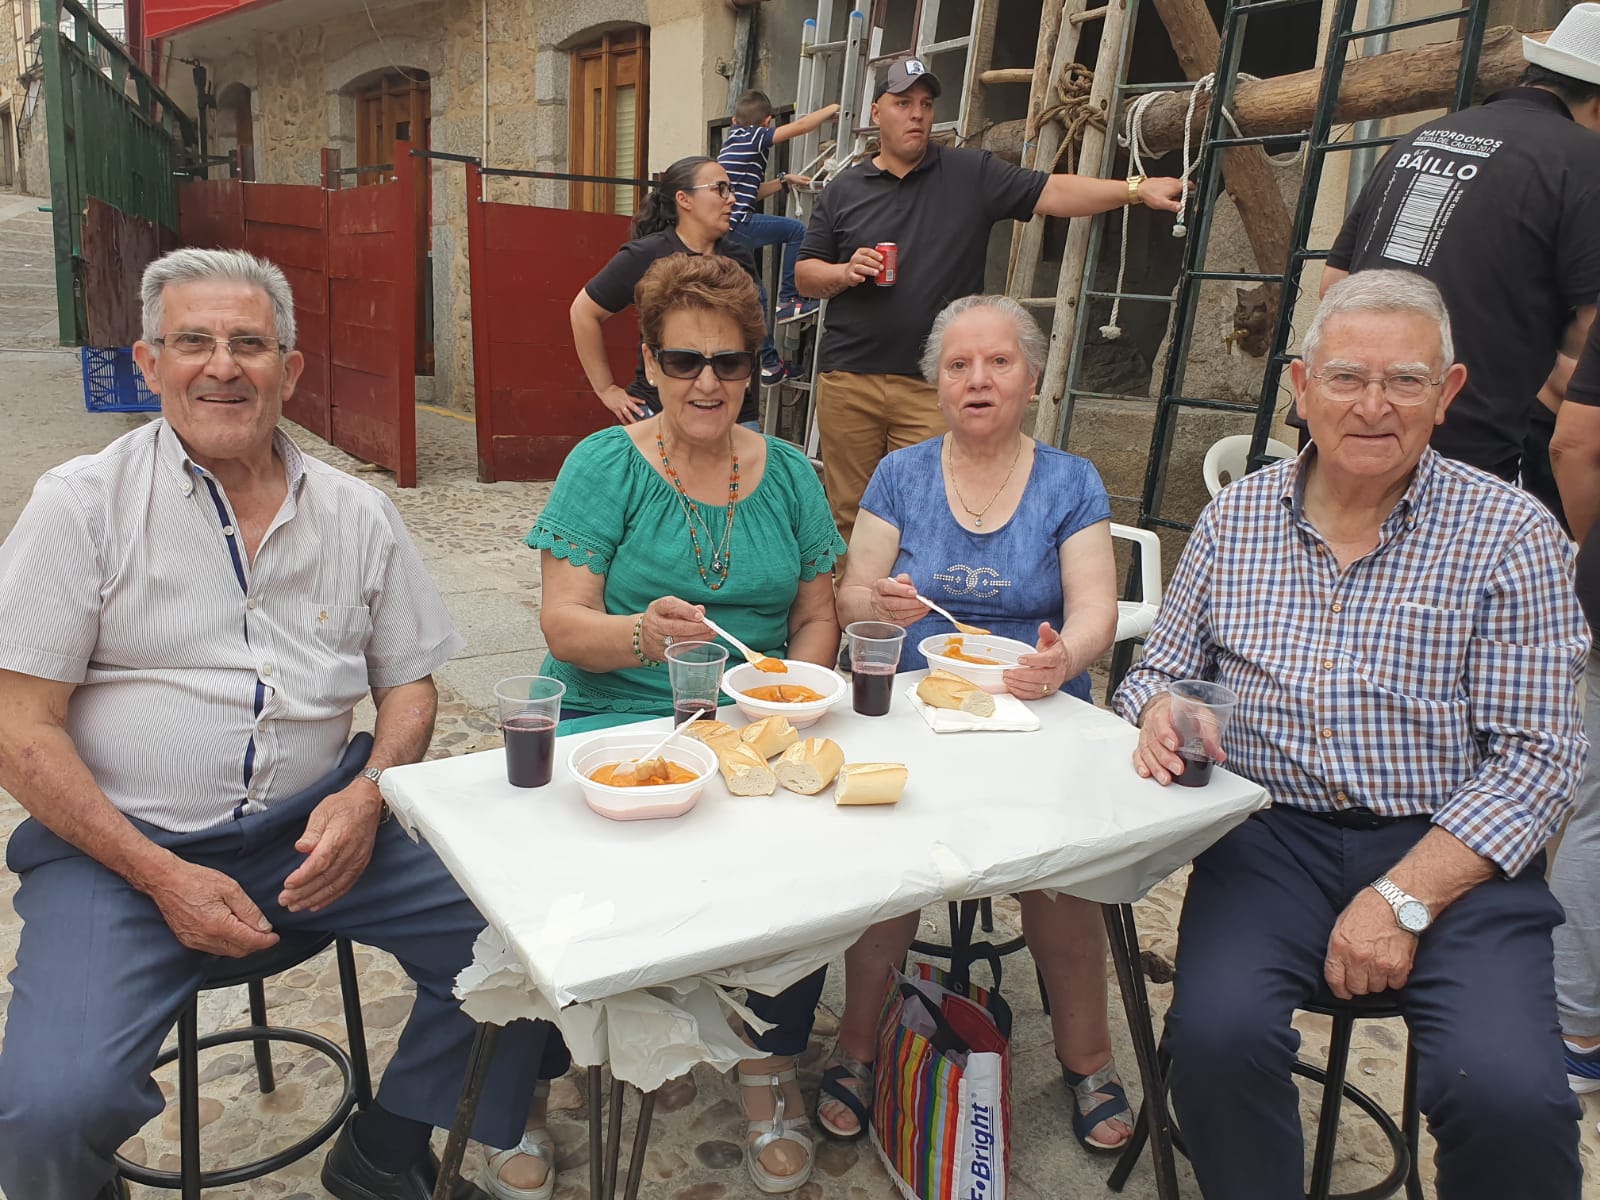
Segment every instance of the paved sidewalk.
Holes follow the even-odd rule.
[[[372,481],[394,498],[470,647],[440,672],[442,705],[431,756],[469,752],[500,744],[488,711],[496,678],[536,668],[544,652],[537,628],[538,560],[519,543],[548,490],[535,484],[480,485],[473,477],[473,427],[467,421],[419,410],[420,487],[399,492],[387,473],[372,471],[295,427],[288,429],[306,451]],[[1029,963],[1023,954],[1005,962],[1005,991],[1018,1016],[1014,1038],[1012,1194],[1022,1200],[1101,1196],[1109,1163],[1086,1155],[1068,1136],[1066,1100]],[[0,423],[9,438],[0,479],[0,538],[9,530],[38,473],[67,457],[96,450],[144,418],[84,413],[74,353],[0,353]],[[743,1123],[732,1081],[702,1068],[666,1090],[658,1104],[643,1193],[647,1200],[709,1200],[756,1195],[741,1164]],[[206,1163],[234,1161],[279,1147],[312,1127],[326,1110],[334,1073],[312,1055],[281,1051],[280,1086],[270,1097],[259,1094],[248,1052],[229,1047],[204,1056],[202,1113]],[[273,1020],[344,1039],[335,971],[330,954],[276,979],[266,990]],[[391,958],[360,949],[363,1004],[375,1072],[387,1061],[411,1002],[410,986]],[[816,1176],[797,1195],[800,1200],[888,1200],[894,1194],[870,1147],[824,1142],[819,1147]],[[1360,1025],[1350,1066],[1352,1080],[1397,1113],[1404,1042],[1399,1025]],[[587,1137],[571,1079],[558,1082],[551,1103],[562,1178],[557,1200],[587,1200]],[[1341,1139],[1340,1191],[1364,1187],[1382,1173],[1382,1147],[1372,1126],[1351,1116]],[[1183,880],[1175,876],[1138,906],[1146,947],[1171,959]],[[319,1197],[318,1156],[264,1180],[207,1193],[215,1197]],[[175,1169],[176,1104],[129,1143],[127,1153],[137,1160]],[[836,965],[803,1066],[803,1081],[812,1091],[836,1023],[843,972]],[[0,871],[0,974],[14,966],[18,927],[11,905],[16,880]],[[202,1008],[202,1032],[246,1022],[243,991],[209,996]],[[1327,1049],[1325,1023],[1309,1016],[1301,1021],[1307,1056],[1315,1060]],[[752,902],[781,905],[786,893],[808,886],[803,867]],[[1600,1104],[1590,1100],[1585,1119],[1584,1159],[1592,1166],[1600,1147],[1594,1128]],[[14,801],[0,792],[0,844],[24,815]],[[1141,1164],[1124,1195],[1139,1200],[1154,1195],[1148,1165]],[[994,904],[1002,938],[1016,929],[1016,905],[1006,898]],[[1131,1080],[1133,1061],[1119,1014],[1113,1019],[1119,1061]],[[1171,986],[1152,985],[1156,1008],[1165,1011]],[[1182,1167],[1185,1196],[1199,1196],[1191,1176]],[[10,235],[0,207],[0,256]],[[168,1069],[160,1078],[170,1097],[174,1074]],[[10,987],[0,981],[0,1014]],[[529,846],[530,869],[542,849]],[[1433,1175],[1425,1147],[1424,1175]],[[162,1194],[134,1188],[140,1198]]]

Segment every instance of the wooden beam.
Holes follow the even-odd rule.
[[[983,71],[979,76],[979,81],[985,86],[1031,84],[1034,73],[1033,68],[1000,68]]]
[[[1450,106],[1461,49],[1460,42],[1445,42],[1348,61],[1344,71],[1335,119],[1339,123],[1388,118]],[[1321,70],[1315,69],[1237,85],[1232,112],[1245,136],[1292,134],[1309,129],[1320,88]],[[1525,67],[1519,30],[1503,26],[1486,31],[1474,94],[1480,97],[1513,85]],[[1148,108],[1144,126],[1145,142],[1154,153],[1162,154],[1181,147],[1187,94],[1171,93]],[[1025,122],[1013,121],[990,127],[982,145],[1007,161],[1019,162]],[[1194,133],[1201,134],[1208,105],[1205,97],[1196,106]],[[1542,41],[1549,30],[1528,35]]]
[[[1267,155],[1261,147],[1240,147],[1224,151],[1222,162],[1224,187],[1235,202],[1259,271],[1273,273],[1285,270],[1288,261],[1292,226],[1290,215]],[[1186,77],[1192,81],[1216,70],[1220,55],[1220,36],[1205,0],[1153,0]]]

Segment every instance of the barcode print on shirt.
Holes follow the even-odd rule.
[[[1459,189],[1456,179],[1418,174],[1410,183],[1387,239],[1382,253],[1384,258],[1417,266],[1426,266],[1430,261],[1449,214],[1441,220],[1440,215],[1446,204]]]

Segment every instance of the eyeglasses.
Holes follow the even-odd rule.
[[[714,191],[719,198],[725,199],[733,194],[733,185],[727,180],[720,180],[715,182],[688,187],[681,190],[690,192],[707,189]]]
[[[681,380],[697,379],[709,363],[717,380],[731,382],[748,380],[754,370],[757,355],[749,351],[722,351],[708,356],[695,350],[651,347],[654,357],[664,375]]]
[[[284,350],[278,338],[256,335],[239,335],[229,338],[220,338],[205,333],[184,331],[165,337],[152,339],[153,344],[169,349],[180,358],[198,361],[211,359],[219,343],[227,346],[230,356],[238,362],[259,361]]]
[[[1434,379],[1417,372],[1401,372],[1384,376],[1367,376],[1348,369],[1335,367],[1311,372],[1329,398],[1343,402],[1353,402],[1361,399],[1372,384],[1378,384],[1389,403],[1401,406],[1412,406],[1425,402],[1431,389],[1443,382],[1443,378]]]

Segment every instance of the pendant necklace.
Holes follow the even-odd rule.
[[[974,526],[981,529],[983,525],[983,515],[988,512],[1009,483],[1020,457],[1022,442],[1019,435],[1016,452],[1006,476],[999,487],[984,506],[978,510],[973,510],[966,502],[961,492],[947,442],[944,448],[944,458],[952,486],[962,507],[973,520]]]
[[[738,497],[740,472],[738,458],[730,435],[729,448],[731,464],[725,522],[720,543],[713,542],[711,526],[703,522],[696,506],[670,462],[662,437],[658,431],[656,440],[664,474],[672,485],[687,522],[699,574],[709,589],[718,590],[726,582],[731,565],[731,537],[735,508]],[[713,548],[709,573],[704,560],[700,531],[703,527],[707,544]]]

